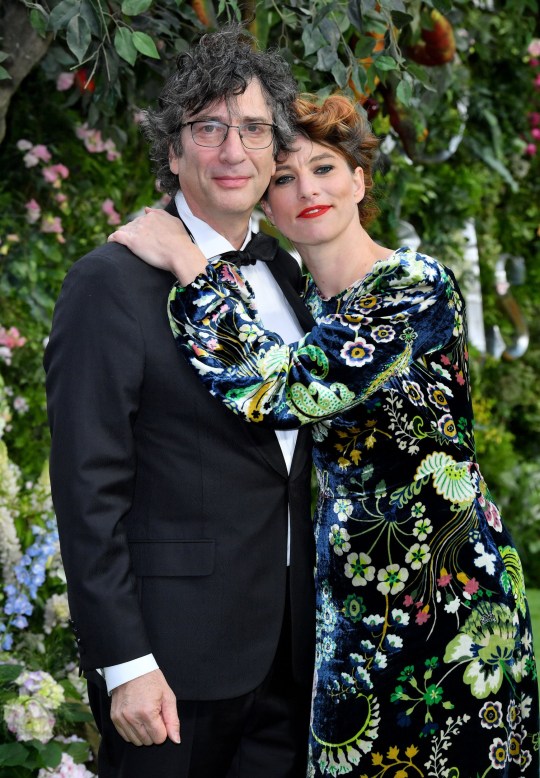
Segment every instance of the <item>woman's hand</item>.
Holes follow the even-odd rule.
[[[154,267],[174,273],[182,285],[187,285],[205,270],[207,262],[201,251],[192,241],[180,220],[161,209],[145,207],[145,214],[121,226],[108,237],[108,241],[123,244],[141,259]]]

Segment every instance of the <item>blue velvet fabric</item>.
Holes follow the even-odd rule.
[[[261,326],[250,289],[238,269],[224,262],[211,266],[187,288],[175,287],[170,296],[170,320],[178,343],[209,390],[231,409],[252,422],[285,428],[312,423],[319,494],[314,521],[316,543],[317,641],[308,777],[346,774],[359,778],[422,776],[473,778],[484,776],[535,778],[539,775],[538,687],[528,607],[519,557],[476,463],[468,367],[464,301],[451,272],[434,259],[404,247],[374,265],[370,273],[337,296],[324,300],[309,277],[304,298],[318,325],[299,342],[288,346]]]

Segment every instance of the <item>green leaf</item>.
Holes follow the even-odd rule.
[[[5,80],[10,79],[12,78],[8,71],[2,66],[0,66],[0,80]]]
[[[42,761],[44,767],[55,768],[61,763],[62,755],[62,747],[57,741],[52,740],[45,744],[44,748],[40,750],[40,758]]]
[[[133,41],[133,34],[127,27],[121,27],[116,30],[114,38],[114,46],[119,56],[133,66],[135,63],[137,56],[137,50]]]
[[[101,38],[101,22],[97,15],[95,10],[90,0],[81,0],[80,11],[81,15],[87,23],[93,36],[97,38]]]
[[[62,0],[59,4],[53,8],[49,17],[48,25],[48,29],[55,33],[61,29],[65,29],[73,18],[79,13],[80,5],[80,0]]]
[[[312,54],[325,45],[325,41],[319,29],[309,25],[304,28],[302,35],[302,41],[304,45],[304,53],[306,57]]]
[[[89,745],[85,742],[76,741],[66,745],[65,749],[71,756],[75,762],[79,764],[84,762],[88,759],[89,753]]]
[[[405,106],[409,105],[412,98],[412,87],[409,81],[402,79],[398,85],[396,91],[396,95],[399,102]]]
[[[329,46],[321,47],[317,52],[317,62],[316,69],[323,71],[331,71],[331,70],[338,60],[337,50]]]
[[[437,10],[442,13],[447,13],[451,11],[453,6],[452,0],[432,0],[433,7]]]
[[[89,26],[85,19],[78,13],[69,23],[67,29],[66,41],[69,48],[80,63],[83,60],[91,41],[91,34]]]
[[[123,13],[129,16],[134,16],[139,15],[143,13],[149,9],[152,4],[153,0],[123,0],[121,7],[122,13]]]
[[[426,68],[412,61],[407,61],[407,70],[409,74],[419,81],[425,89],[433,92],[437,90],[436,89],[431,80],[427,72]]]
[[[13,681],[18,677],[23,670],[23,666],[14,664],[2,664],[0,667],[0,685]]]
[[[9,743],[7,744],[0,744],[0,766],[12,766],[23,765],[26,763],[28,756],[28,749],[20,743]]]
[[[30,12],[30,22],[33,29],[37,32],[39,36],[45,38],[49,19],[49,16],[45,10],[40,6],[39,8],[33,8]]]
[[[142,32],[138,31],[133,33],[132,40],[135,47],[141,54],[148,56],[152,58],[159,59],[160,57],[154,42],[150,36]]]
[[[337,84],[342,88],[346,86],[348,82],[349,78],[349,71],[343,63],[339,59],[332,68],[332,74],[334,77]]]
[[[374,66],[378,72],[384,72],[397,69],[397,64],[394,58],[383,55],[374,58]]]
[[[393,24],[399,29],[401,29],[411,22],[414,17],[408,13],[399,11],[392,11],[391,14]]]

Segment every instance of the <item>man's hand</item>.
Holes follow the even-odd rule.
[[[121,226],[108,237],[108,242],[122,243],[141,259],[152,266],[174,273],[183,285],[188,284],[204,271],[207,263],[201,251],[192,241],[180,220],[165,211],[146,207],[144,214]]]
[[[156,669],[139,677],[118,686],[112,692],[111,717],[116,729],[124,740],[138,746],[143,745],[162,744],[168,736],[174,743],[180,743],[180,724],[178,716],[175,696],[160,670]]]

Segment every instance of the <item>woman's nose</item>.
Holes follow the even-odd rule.
[[[300,199],[309,199],[315,196],[319,193],[319,188],[318,181],[314,177],[310,176],[300,176],[298,180],[298,195]]]

